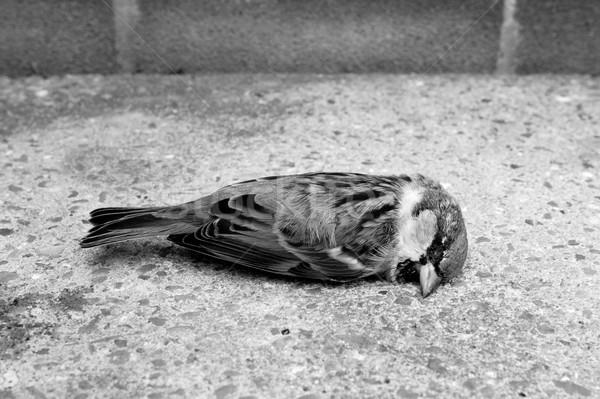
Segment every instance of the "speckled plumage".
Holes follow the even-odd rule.
[[[392,282],[401,281],[410,276],[419,276],[424,297],[434,291],[439,283],[450,280],[461,272],[467,253],[467,236],[459,205],[438,183],[421,175],[380,176],[349,173],[310,173],[298,175],[266,177],[230,185],[197,200],[172,207],[142,208],[103,208],[92,211],[90,221],[94,226],[81,241],[81,247],[93,247],[146,236],[165,235],[174,243],[212,257],[272,273],[322,280],[345,282],[376,274]]]

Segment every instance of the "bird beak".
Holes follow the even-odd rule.
[[[418,269],[420,277],[420,284],[422,292],[422,296],[425,298],[435,291],[441,282],[442,278],[438,276],[432,263],[428,263],[425,265],[418,265]]]

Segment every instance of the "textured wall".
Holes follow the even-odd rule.
[[[600,2],[594,0],[243,0],[3,0],[0,16],[0,74],[12,75],[78,73],[155,72],[163,73],[222,72],[443,72],[488,73],[496,71],[525,73],[554,72],[600,73]]]
[[[0,15],[0,74],[17,75],[39,74],[46,75],[68,73],[109,73],[118,71],[115,55],[114,43],[113,14],[102,1],[92,0],[54,0],[50,1],[38,0],[2,0]]]
[[[499,29],[501,22],[501,5],[490,8],[494,1],[469,0],[373,1],[351,0],[258,1],[240,2],[205,1],[200,8],[195,0],[145,0],[142,4],[141,34],[152,48],[167,60],[172,69],[187,71],[287,71],[304,72],[423,71],[433,65],[432,71],[490,72],[495,66]],[[162,63],[147,46],[139,46],[138,67],[141,71],[168,72],[168,67]],[[466,35],[459,39],[487,10],[484,18]],[[455,42],[459,42],[437,64],[436,62]]]
[[[521,42],[518,48],[519,63],[516,71],[523,73],[547,72],[560,73],[583,73],[600,74],[600,1],[596,0],[521,0],[516,15],[521,24]]]

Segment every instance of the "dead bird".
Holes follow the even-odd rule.
[[[264,177],[230,185],[197,200],[174,206],[141,208],[99,208],[90,213],[90,222],[94,226],[79,244],[86,248],[150,236],[165,235],[173,243],[211,257],[276,274],[328,281],[346,282],[374,275],[395,283],[418,278],[424,298],[429,295],[442,283],[450,281],[461,273],[468,251],[467,233],[459,205],[440,184],[422,175],[377,176],[354,173],[308,173],[296,175]]]

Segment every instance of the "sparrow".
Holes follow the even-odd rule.
[[[138,208],[109,207],[92,210],[89,221],[93,226],[80,242],[81,247],[86,248],[110,244],[145,237],[165,235],[171,242],[210,257],[275,274],[326,281],[347,282],[371,276],[377,276],[393,283],[419,280],[422,296],[429,296],[439,285],[450,281],[462,272],[468,249],[466,228],[458,203],[440,184],[420,174],[384,176],[349,173],[308,173],[304,174],[264,177],[229,185],[197,200],[173,206]]]

